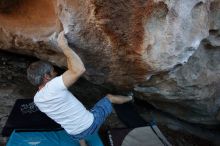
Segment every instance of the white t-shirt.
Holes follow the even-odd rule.
[[[69,134],[74,135],[78,134],[89,128],[92,125],[94,118],[93,114],[88,111],[81,103],[81,102],[77,100],[75,96],[74,96],[70,93],[66,87],[63,82],[62,76],[58,76],[53,79],[46,84],[41,90],[37,92],[34,98],[34,102],[38,108],[48,116],[61,125]]]

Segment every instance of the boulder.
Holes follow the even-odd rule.
[[[17,53],[35,56],[41,59],[49,61],[61,67],[66,66],[65,57],[58,47],[56,39],[60,31],[64,30],[66,37],[71,48],[79,54],[85,64],[87,70],[83,77],[95,84],[114,87],[120,89],[134,89],[139,95],[138,97],[148,101],[158,108],[173,114],[178,117],[187,121],[210,124],[216,123],[215,117],[217,113],[218,107],[217,100],[212,107],[210,103],[213,98],[218,96],[217,89],[217,84],[218,74],[213,78],[209,78],[214,74],[218,73],[218,60],[219,33],[220,23],[219,0],[176,0],[172,1],[164,0],[113,0],[109,1],[103,0],[38,0],[14,0],[7,4],[6,0],[0,0],[0,49]],[[200,120],[202,114],[205,118]],[[206,62],[205,66],[200,62]],[[186,106],[188,110],[181,108]],[[207,117],[207,113],[213,113]],[[213,87],[206,87],[211,84]],[[200,73],[202,77],[197,77]],[[209,57],[213,57],[211,61]],[[196,77],[192,75],[194,73]]]
[[[188,60],[186,64],[180,64],[176,66],[171,70],[166,72],[158,73],[157,75],[153,75],[150,80],[146,81],[146,82],[136,86],[135,90],[138,96],[139,97],[146,100],[157,108],[172,114],[180,119],[194,123],[198,123],[208,125],[219,125],[220,117],[220,91],[219,93],[220,85],[220,36],[220,1],[214,1],[210,4],[209,23],[209,36],[202,40],[198,48]]]

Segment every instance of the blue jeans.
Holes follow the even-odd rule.
[[[86,130],[81,133],[76,135],[72,135],[72,138],[76,140],[84,139],[89,136],[94,134],[94,133],[98,132],[98,131],[100,127],[103,123],[108,115],[112,112],[112,105],[108,98],[106,97],[103,98],[97,102],[91,110],[90,110],[94,117],[94,120],[91,126]]]

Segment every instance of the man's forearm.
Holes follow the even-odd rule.
[[[80,74],[84,72],[85,70],[84,64],[83,63],[79,56],[73,51],[73,50],[67,46],[62,46],[64,47],[68,47],[68,48],[63,49],[64,51],[65,57],[66,55],[67,61],[68,69],[74,73]]]
[[[58,39],[58,43],[59,47],[63,50],[63,52],[67,59],[68,71],[70,71],[71,74],[72,72],[75,76],[76,77],[80,76],[83,72],[84,74],[85,69],[84,65],[82,61],[78,55],[68,46],[68,43],[64,35],[64,32],[63,31],[59,34]]]
[[[68,70],[63,73],[62,76],[63,82],[66,87],[70,87],[73,83],[75,83],[80,76],[85,72],[85,68],[83,63],[79,56],[68,46],[68,44],[67,40],[64,35],[64,31],[62,31],[58,36],[57,43],[58,41],[58,45],[63,52],[66,57],[67,61]]]

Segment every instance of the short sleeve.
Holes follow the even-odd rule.
[[[46,87],[49,91],[54,92],[59,92],[59,91],[67,89],[67,88],[64,84],[62,76],[63,75],[56,77],[47,83]]]

